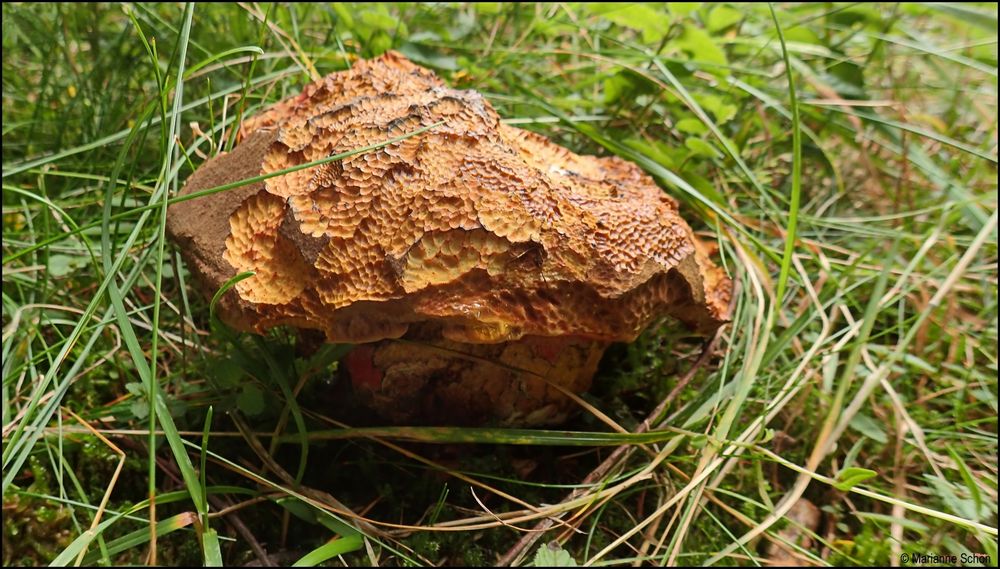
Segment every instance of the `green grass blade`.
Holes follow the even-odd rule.
[[[312,567],[324,562],[337,556],[359,550],[363,547],[363,538],[360,536],[349,536],[335,539],[313,550],[295,562],[292,567]]]

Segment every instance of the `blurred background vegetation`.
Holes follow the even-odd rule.
[[[970,564],[997,563],[997,7],[987,3],[737,3],[3,4],[3,553],[5,565],[73,564],[495,564],[890,564],[904,554],[989,555]],[[187,271],[163,236],[163,206],[196,167],[231,146],[236,123],[321,76],[391,49],[433,69],[451,86],[481,91],[508,122],[538,132],[582,154],[615,154],[636,162],[682,203],[682,213],[704,237],[719,243],[719,260],[740,284],[732,323],[703,358],[704,343],[667,322],[608,352],[587,401],[609,419],[584,410],[562,431],[385,428],[347,404],[335,361],[349,346],[329,346],[307,357],[290,332],[260,338],[211,329],[206,301],[186,290]],[[634,434],[651,413],[652,435]]]

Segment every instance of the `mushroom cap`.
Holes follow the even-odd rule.
[[[279,324],[322,331],[330,342],[367,342],[403,336],[411,326],[437,329],[443,339],[466,343],[500,343],[531,336],[574,336],[602,341],[632,341],[653,319],[672,315],[702,334],[723,324],[732,286],[678,213],[677,204],[635,165],[614,157],[580,156],[534,133],[507,126],[480,93],[450,89],[431,72],[392,52],[323,78],[245,122],[236,149],[205,162],[186,182],[182,195],[270,173],[385,141],[442,122],[425,132],[364,153],[169,206],[168,231],[210,296],[237,273],[254,271],[222,297],[220,317],[236,329],[260,332]]]

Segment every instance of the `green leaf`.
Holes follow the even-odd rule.
[[[231,358],[219,358],[211,362],[210,369],[213,377],[220,388],[236,387],[246,375],[245,370],[235,361]]]
[[[775,430],[771,428],[766,428],[763,432],[762,436],[757,442],[758,445],[764,445],[773,440],[776,434]]]
[[[607,104],[613,103],[623,99],[631,99],[639,95],[653,93],[657,91],[657,86],[645,77],[630,70],[626,69],[621,69],[613,75],[606,77],[603,82],[604,92],[604,102]]]
[[[849,426],[860,433],[882,444],[885,444],[889,441],[881,423],[862,413],[859,413],[850,421]]]
[[[532,564],[534,567],[578,567],[577,563],[570,554],[563,549],[555,540],[538,548]]]
[[[443,54],[433,48],[412,42],[408,42],[398,47],[398,51],[414,62],[434,68],[451,71],[458,69],[458,64],[456,56]]]
[[[60,254],[51,254],[48,260],[48,274],[55,278],[63,277],[73,272],[89,263],[89,259],[81,256],[72,256]]]
[[[882,18],[878,10],[870,6],[861,5],[855,4],[844,9],[833,12],[827,16],[831,21],[841,26],[848,27],[861,23],[870,28],[877,29],[881,26]]]
[[[706,134],[708,132],[708,128],[699,120],[695,118],[686,118],[680,120],[675,124],[675,128],[679,131],[684,133],[698,136]]]
[[[500,13],[503,3],[499,2],[478,2],[474,4],[474,5],[478,13],[483,14],[494,15]]]
[[[600,4],[588,5],[590,10],[615,24],[641,32],[643,41],[649,43],[660,42],[666,35],[672,22],[669,14],[663,11],[659,11],[649,5],[643,4],[598,3]]]
[[[398,19],[392,15],[384,4],[369,4],[367,9],[359,14],[359,21],[361,25],[370,30],[386,31],[391,32],[401,25]]]
[[[667,5],[670,12],[682,16],[688,16],[700,8],[703,3],[699,2],[669,2]]]
[[[388,32],[380,31],[374,34],[369,40],[366,45],[366,53],[371,57],[379,56],[393,48],[393,39]]]
[[[721,153],[717,150],[708,142],[700,138],[694,137],[690,137],[685,140],[685,147],[691,150],[694,154],[708,158],[717,158],[721,157]]]
[[[615,74],[605,78],[603,82],[604,100],[605,104],[610,104],[618,101],[624,99],[630,87],[630,84],[627,78],[620,74]]]
[[[798,26],[787,30],[783,30],[787,42],[792,43],[799,43],[823,46],[825,46],[825,42],[811,29],[805,26]]]
[[[877,472],[869,469],[855,467],[851,467],[841,471],[837,477],[837,481],[833,486],[838,489],[845,492],[864,481],[877,476]]]
[[[846,61],[841,61],[828,68],[828,73],[824,74],[824,78],[842,95],[846,97],[866,98],[865,91],[865,68],[857,63]]]
[[[684,31],[676,43],[682,50],[689,54],[692,60],[702,62],[720,65],[729,65],[724,51],[718,46],[710,35],[704,30],[692,24],[689,24],[684,27]]]
[[[130,404],[130,412],[138,419],[145,419],[149,414],[150,407],[148,398],[146,394],[145,386],[139,382],[129,382],[125,384],[125,389],[136,398]]]
[[[726,99],[716,95],[695,95],[694,98],[703,109],[711,113],[715,118],[717,123],[721,124],[727,122],[736,116],[737,106],[726,102]]]
[[[264,394],[262,390],[252,385],[244,387],[237,399],[237,406],[245,414],[252,416],[260,414],[265,408]]]
[[[708,16],[706,24],[709,31],[715,33],[734,25],[742,20],[745,13],[722,3],[711,10]]]
[[[141,420],[146,418],[149,414],[149,404],[147,400],[141,399],[132,402],[129,407],[131,412],[135,418]]]

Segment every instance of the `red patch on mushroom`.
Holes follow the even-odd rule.
[[[359,345],[350,351],[346,357],[346,366],[355,389],[368,390],[378,390],[381,385],[383,377],[383,372],[374,365],[374,348],[370,345]]]

